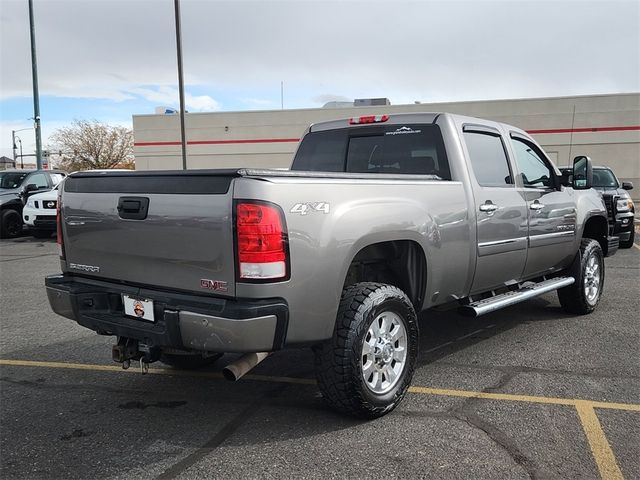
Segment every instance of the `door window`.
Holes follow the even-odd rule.
[[[473,131],[465,131],[463,135],[467,146],[474,174],[479,185],[486,187],[506,187],[513,186],[513,178],[511,174],[508,161],[503,142],[500,136],[488,133],[484,133]]]
[[[554,185],[554,177],[552,169],[543,156],[534,145],[517,138],[512,138],[512,143],[516,157],[516,161],[524,187],[535,188],[552,188]]]
[[[35,173],[28,178],[27,183],[28,184],[34,184],[36,185],[38,189],[45,189],[49,188],[49,186],[46,175],[43,173]]]
[[[64,175],[63,175],[59,173],[52,173],[50,174],[53,185],[56,186],[64,179]]]

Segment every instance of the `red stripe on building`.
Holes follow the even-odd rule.
[[[547,129],[531,130],[527,130],[528,133],[533,134],[547,134],[570,133],[585,133],[600,132],[623,131],[636,131],[640,130],[640,125],[633,125],[629,126],[623,126],[601,127],[593,127],[575,128]]]
[[[300,138],[268,138],[266,139],[246,139],[224,140],[211,140],[189,141],[188,140],[187,145],[214,145],[237,144],[250,144],[273,143],[288,143],[299,142]],[[133,146],[177,146],[182,145],[180,141],[162,141],[158,142],[135,142]]]
[[[618,131],[640,131],[640,125],[632,125],[628,126],[593,127],[575,128],[539,129],[527,130],[528,133],[533,135],[544,134],[581,133],[609,132]],[[245,139],[223,140],[210,140],[188,141],[186,145],[214,145],[237,144],[251,144],[274,143],[297,143],[301,139],[295,138],[266,138],[264,139]],[[181,145],[181,141],[158,141],[154,142],[135,142],[134,146],[138,147],[153,146],[177,146]]]

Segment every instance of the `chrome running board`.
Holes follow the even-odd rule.
[[[538,296],[551,291],[571,285],[576,281],[573,277],[557,277],[536,283],[528,282],[524,283],[519,289],[500,294],[459,307],[458,312],[463,315],[467,316],[476,317],[510,306]]]

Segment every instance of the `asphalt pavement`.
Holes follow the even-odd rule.
[[[144,377],[133,367],[125,372],[110,359],[113,338],[100,336],[50,312],[43,284],[44,275],[60,271],[55,242],[23,238],[0,241],[0,478],[24,478],[356,478],[640,478],[640,294],[640,247],[620,251],[606,262],[605,293],[595,314],[580,317],[562,313],[555,293],[476,319],[468,319],[451,312],[427,313],[421,317],[421,352],[413,386],[398,410],[378,420],[361,421],[338,415],[325,406],[313,380],[313,358],[308,349],[277,352],[238,383],[222,381],[220,370],[233,357],[226,356],[212,366],[196,372],[178,371],[156,362]]]

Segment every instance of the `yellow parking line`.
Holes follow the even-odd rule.
[[[640,412],[640,404],[634,404],[607,402],[551,397],[511,394],[458,390],[430,388],[426,387],[413,386],[409,388],[409,392],[434,395],[484,399],[508,401],[574,406],[581,402],[587,402],[595,408],[634,411]]]
[[[412,386],[408,389],[410,393],[443,396],[447,396],[533,403],[576,406],[580,403],[587,403],[593,408],[597,408],[640,412],[640,404],[617,403],[575,399],[485,392]],[[97,371],[122,372],[122,367],[113,365],[86,364],[59,362],[0,359],[0,365],[30,367]],[[218,372],[194,371],[172,369],[150,368],[147,374],[156,375],[161,375],[223,379],[222,374]],[[314,379],[277,376],[272,376],[253,374],[247,374],[243,378],[249,380],[258,381],[312,385],[316,383]],[[130,369],[124,372],[140,373],[137,365],[133,362]]]
[[[576,408],[589,444],[592,453],[596,463],[602,479],[613,480],[623,479],[622,473],[618,465],[610,445],[606,437],[593,407],[589,402],[581,401],[576,402]]]

